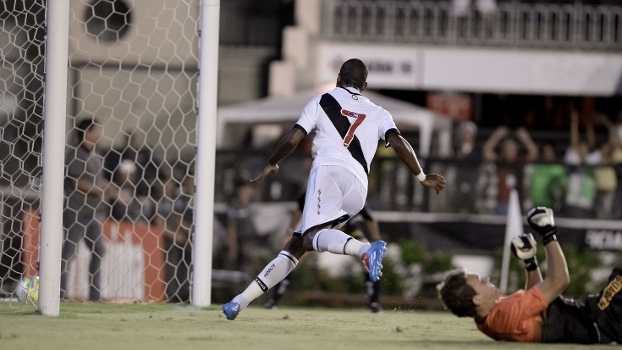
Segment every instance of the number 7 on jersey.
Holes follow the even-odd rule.
[[[356,119],[350,126],[344,138],[343,142],[343,146],[347,148],[350,144],[353,138],[354,138],[354,134],[356,130],[359,126],[365,119],[367,115],[349,111],[341,108],[341,114],[347,117]]]

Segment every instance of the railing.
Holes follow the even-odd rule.
[[[348,0],[325,0],[323,4],[323,38],[328,40],[394,43],[409,43],[443,45],[509,47],[585,50],[615,51],[622,50],[622,6],[595,6],[579,4],[560,5],[554,4],[525,4],[516,2],[499,4],[496,9],[483,13],[474,8],[468,8],[463,11],[457,11],[450,1]]]

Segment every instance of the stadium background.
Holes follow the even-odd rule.
[[[214,248],[214,302],[223,302],[242,286],[263,264],[251,267],[243,258],[246,245],[266,247],[251,260],[258,263],[272,256],[283,242],[294,200],[305,187],[309,153],[307,141],[284,163],[278,175],[254,187],[250,208],[253,228],[241,242],[237,259],[228,259],[230,227],[240,181],[258,172],[279,136],[292,125],[309,97],[332,86],[341,61],[358,56],[370,66],[370,93],[381,94],[379,103],[393,113],[403,134],[413,143],[426,171],[446,175],[449,185],[438,197],[422,189],[388,150],[381,147],[370,176],[369,206],[374,210],[384,237],[392,243],[392,263],[383,283],[383,295],[397,306],[412,307],[416,296],[434,299],[434,285],[451,266],[461,266],[498,276],[506,217],[494,213],[501,203],[491,194],[490,161],[458,159],[461,125],[470,119],[477,127],[476,146],[482,148],[500,125],[514,133],[524,127],[539,148],[550,143],[556,152],[555,162],[570,176],[573,170],[564,163],[564,154],[570,146],[571,115],[577,114],[582,135],[593,120],[607,118],[619,134],[622,121],[622,7],[615,1],[411,1],[279,0],[261,1],[229,0],[221,2],[221,18],[218,96],[219,111]],[[107,283],[102,292],[103,300],[183,300],[190,283],[190,259],[172,261],[172,255],[189,250],[192,240],[167,244],[156,218],[158,203],[167,196],[166,185],[171,180],[177,192],[192,195],[192,187],[183,184],[193,179],[196,138],[196,94],[198,55],[198,1],[71,0],[67,148],[75,147],[72,130],[82,118],[93,116],[102,124],[104,135],[96,150],[106,161],[107,177],[132,192],[128,202],[111,201],[100,211],[108,247],[102,266]],[[37,189],[41,154],[45,2],[10,0],[2,3],[0,40],[2,93],[0,150],[2,202],[0,271],[2,298],[9,301],[21,276],[37,274],[38,194]],[[566,208],[569,185],[558,186],[555,201],[560,226],[566,230],[562,242],[570,244],[570,269],[576,278],[570,293],[577,296],[596,289],[608,266],[619,264],[622,247],[622,158],[591,165],[591,172],[603,169],[604,179],[597,180],[594,172],[590,207],[579,216]],[[302,265],[294,275],[294,287],[311,291],[289,303],[360,306],[350,294],[362,294],[362,282],[355,273],[359,267],[349,260],[329,260],[325,254]],[[533,170],[542,162],[540,158],[512,167],[523,213],[532,205]],[[83,245],[72,266],[71,299],[82,300],[88,296],[87,268],[89,253]],[[595,149],[609,144],[610,134],[602,122],[595,127]],[[176,291],[165,293],[171,282],[163,273],[167,265],[175,270]],[[519,268],[512,275],[510,290],[521,287]],[[522,146],[519,152],[524,159],[528,150]]]

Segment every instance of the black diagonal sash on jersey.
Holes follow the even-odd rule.
[[[351,125],[347,117],[341,114],[342,108],[337,100],[333,96],[326,92],[321,98],[320,105],[323,109],[343,139],[346,135]],[[368,174],[367,164],[358,138],[354,134],[354,136],[348,147],[348,149],[354,159],[361,164],[366,174]]]

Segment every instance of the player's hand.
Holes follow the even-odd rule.
[[[435,189],[437,194],[445,187],[446,181],[444,177],[440,175],[434,174],[427,174],[425,180],[420,182],[422,185],[431,188]]]
[[[527,233],[516,237],[512,240],[511,245],[511,250],[513,254],[523,261],[526,271],[532,271],[538,269],[538,263],[535,257],[537,248],[536,242],[531,233]]]
[[[556,236],[555,236],[558,231],[556,227],[554,222],[554,218],[552,209],[544,207],[537,207],[530,210],[527,214],[527,221],[530,226],[543,237],[543,243],[546,244],[553,240],[557,240]]]
[[[511,242],[511,250],[514,255],[518,258],[522,260],[527,260],[535,257],[537,250],[537,244],[532,234],[528,233],[515,237]]]
[[[258,181],[270,174],[275,174],[279,171],[279,166],[275,164],[266,164],[261,174],[251,180],[251,183]]]

